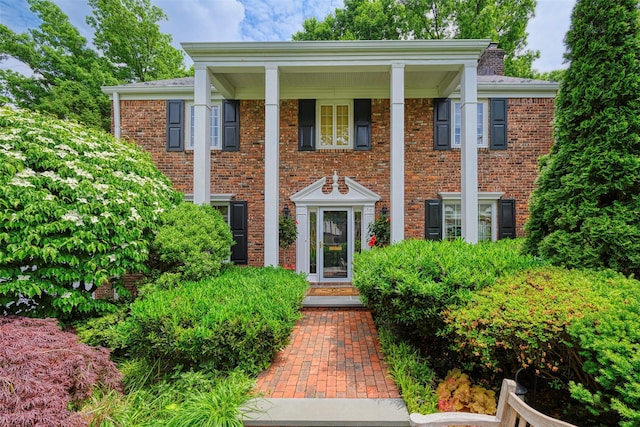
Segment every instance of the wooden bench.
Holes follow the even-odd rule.
[[[515,394],[516,386],[515,380],[503,379],[496,415],[492,416],[487,415],[456,412],[447,412],[425,415],[414,413],[410,415],[410,423],[412,427],[441,427],[452,426],[499,427],[577,427],[571,424],[549,417],[535,410],[529,406]]]

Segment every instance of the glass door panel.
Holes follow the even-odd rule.
[[[322,256],[322,276],[325,280],[338,279],[349,279],[349,264],[350,260],[349,251],[349,216],[347,210],[323,210],[321,214],[321,221],[320,225],[322,232],[321,240]]]

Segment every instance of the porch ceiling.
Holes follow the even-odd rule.
[[[265,92],[265,67],[278,66],[281,99],[310,98],[389,98],[391,65],[400,64],[405,65],[405,97],[436,97],[447,96],[458,83],[462,68],[466,65],[475,65],[480,55],[488,45],[489,40],[413,40],[409,41],[348,41],[249,43],[184,43],[183,47],[194,61],[195,68],[206,68],[211,73],[212,83],[224,97],[239,99],[263,99]]]
[[[280,99],[317,98],[388,98],[390,91],[390,71],[366,71],[362,70],[346,71],[337,71],[327,67],[323,70],[303,70],[284,67],[280,70]],[[439,89],[459,75],[459,67],[455,70],[437,70],[430,69],[411,71],[405,71],[405,90],[407,98],[416,97],[433,97],[444,96]],[[213,85],[217,87],[223,81],[225,86],[233,92],[232,97],[238,99],[263,99],[265,92],[265,76],[263,70],[241,72],[212,72]]]

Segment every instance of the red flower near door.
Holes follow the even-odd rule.
[[[369,240],[368,244],[370,248],[371,247],[374,247],[376,244],[377,239],[375,235],[373,235]]]

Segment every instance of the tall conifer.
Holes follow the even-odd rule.
[[[578,0],[573,12],[571,27],[565,38],[567,51],[565,55],[570,64],[560,88],[556,103],[554,130],[555,141],[549,156],[542,160],[538,187],[532,196],[527,232],[526,251],[546,257],[556,264],[574,267],[611,268],[640,277],[640,7],[639,0]]]

